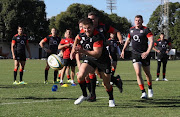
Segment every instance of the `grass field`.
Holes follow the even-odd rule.
[[[180,117],[180,61],[169,61],[167,67],[167,74],[166,78],[170,81],[167,82],[163,81],[154,81],[156,77],[156,61],[151,60],[151,71],[153,78],[153,82],[154,98],[145,100],[141,99],[140,100],[141,92],[137,84],[134,70],[131,61],[122,61],[118,62],[118,67],[115,73],[121,75],[124,85],[124,91],[121,95],[116,87],[114,87],[114,93],[115,101],[117,106],[114,108],[108,108],[108,97],[105,89],[101,86],[96,88],[97,98],[97,102],[84,102],[80,105],[73,105],[74,101],[81,95],[80,86],[63,88],[58,85],[58,89],[55,93],[51,91],[53,76],[53,70],[49,70],[49,84],[43,84],[44,80],[44,73],[45,61],[41,60],[28,60],[25,69],[24,76],[24,80],[29,84],[25,85],[18,85],[16,86],[12,85],[13,81],[13,60],[0,60],[0,116],[11,117],[76,117]],[[147,82],[145,82],[146,91],[147,89]],[[19,74],[18,77],[19,80]]]

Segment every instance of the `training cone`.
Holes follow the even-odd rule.
[[[65,84],[60,87],[69,87],[69,85],[67,84]]]
[[[57,91],[58,87],[57,85],[53,85],[52,87],[52,91]]]

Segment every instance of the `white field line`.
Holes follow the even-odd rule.
[[[23,104],[28,104],[35,103],[48,102],[60,101],[65,100],[70,100],[68,99],[61,99],[59,100],[44,100],[36,101],[22,102],[16,102],[4,103],[0,103],[0,105],[10,105]],[[109,97],[97,97],[97,99],[107,98]]]

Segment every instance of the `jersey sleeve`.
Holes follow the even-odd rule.
[[[157,41],[155,41],[154,44],[154,46],[157,46]]]
[[[131,38],[130,33],[128,33],[128,38]]]
[[[103,47],[103,40],[98,40],[100,41],[97,41],[93,43],[93,47]]]
[[[61,39],[60,44],[63,45],[64,43],[64,39]]]
[[[152,32],[148,29],[150,28],[147,28],[146,31],[146,37],[148,38],[153,36]]]
[[[13,36],[12,41],[12,43],[16,43],[16,38],[17,37]]]
[[[45,41],[43,42],[48,42],[49,41],[49,37],[45,37],[43,40]]]
[[[79,34],[77,36],[78,40],[81,40],[81,38]]]

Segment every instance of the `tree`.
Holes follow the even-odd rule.
[[[174,3],[170,2],[169,5],[169,32],[170,38],[173,44],[173,48],[176,48],[179,52],[180,50],[180,3],[178,2]],[[160,20],[161,13],[160,4],[156,9],[151,16],[149,21],[147,25],[151,30],[155,36],[155,39],[159,38],[159,34]]]
[[[37,41],[38,41],[47,34],[48,25],[48,21],[46,20],[45,5],[43,1],[37,0],[1,0],[0,3],[0,17],[1,15],[0,24],[0,30],[3,34],[3,36],[1,38],[5,39],[5,41],[11,41],[13,35],[17,33],[17,28],[19,25],[24,27],[25,32],[30,38],[30,40]]]
[[[131,24],[132,23],[129,23],[127,19],[123,17],[123,18],[120,17],[115,14],[109,15],[103,11],[100,11],[90,5],[79,4],[75,3],[75,4],[70,5],[65,12],[62,12],[56,16],[51,18],[50,20],[50,24],[51,24],[50,28],[55,25],[55,27],[58,31],[61,36],[63,36],[64,33],[66,28],[71,28],[74,33],[73,35],[75,36],[78,32],[79,31],[78,26],[78,21],[83,18],[87,17],[88,13],[92,11],[96,11],[97,12],[99,16],[101,21],[104,23],[110,24],[111,25],[118,29],[123,35],[127,35],[127,30],[130,28]]]

